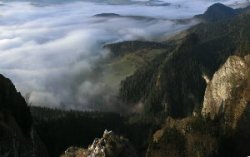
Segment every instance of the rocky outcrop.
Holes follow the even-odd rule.
[[[10,80],[1,75],[0,76],[0,156],[13,157],[21,156],[26,157],[36,156],[37,157],[49,157],[46,149],[39,137],[36,133],[32,126],[32,118],[28,107],[24,99],[19,92],[15,89],[15,87]]]
[[[147,152],[147,157],[169,156],[176,157],[194,157],[217,156],[247,156],[250,152],[248,148],[249,144],[250,135],[249,131],[250,127],[249,121],[250,117],[250,54],[244,57],[230,56],[217,72],[215,72],[211,80],[206,77],[207,87],[205,93],[202,111],[200,116],[199,112],[195,115],[180,119],[167,118],[161,129],[156,131],[153,136]]]
[[[229,57],[225,64],[215,73],[212,79],[208,84],[205,93],[203,106],[202,113],[204,116],[208,116],[213,119],[219,116],[223,116],[225,123],[233,128],[235,128],[239,119],[240,119],[246,108],[249,102],[250,98],[249,94],[250,86],[250,55],[243,58],[237,56],[233,56]]]
[[[71,147],[66,150],[64,155],[60,156],[63,157],[129,157],[137,157],[136,152],[127,139],[121,136],[116,135],[111,131],[109,131],[105,130],[102,137],[103,138],[95,139],[93,142],[87,149],[79,148],[75,147]]]
[[[154,133],[151,144],[149,146],[146,157],[166,157],[164,156],[171,157],[205,157],[216,156],[218,151],[218,140],[211,134],[205,132],[206,128],[211,126],[207,125],[205,121],[199,117],[191,117],[193,116],[182,119],[167,118],[161,129],[158,130]]]
[[[136,104],[142,102],[145,113],[158,115],[162,112],[176,118],[182,118],[190,115],[195,111],[200,110],[203,101],[207,78],[210,79],[220,66],[225,63],[229,56],[237,54],[246,55],[249,51],[250,32],[249,30],[250,24],[248,11],[235,13],[234,9],[230,8],[221,4],[216,4],[207,9],[206,16],[213,18],[217,22],[212,22],[199,24],[187,30],[187,34],[181,42],[175,43],[174,49],[166,50],[166,54],[164,57],[163,55],[147,64],[149,66],[144,66],[136,71],[121,82],[121,86],[119,96],[125,102],[130,102]]]

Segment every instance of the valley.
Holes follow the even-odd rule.
[[[67,101],[59,101],[59,105],[51,106],[45,102],[49,102],[46,96],[38,105],[31,93],[24,97],[18,90],[20,81],[16,87],[6,76],[0,75],[0,156],[13,157],[110,157],[226,157],[230,156],[235,157],[248,156],[250,152],[248,148],[250,144],[249,120],[250,107],[249,85],[250,75],[250,7],[234,9],[220,3],[214,3],[204,13],[195,15],[194,20],[199,21],[197,24],[161,40],[149,40],[138,38],[123,41],[94,43],[97,49],[90,48],[94,54],[83,53],[82,60],[78,62],[84,68],[76,69],[70,67],[66,68],[72,75],[52,75],[57,82],[57,77],[61,76],[63,81],[54,86],[53,81],[45,84],[50,90],[57,87],[53,92]],[[118,18],[121,14],[111,13],[96,14],[97,18]],[[88,61],[89,67],[81,61]],[[77,46],[82,43],[71,42]],[[86,67],[87,71],[81,71]]]

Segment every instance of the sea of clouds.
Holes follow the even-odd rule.
[[[239,1],[233,0],[153,0],[97,0],[93,1],[81,0],[32,0],[28,1],[24,0],[1,0],[0,5],[0,73],[11,79],[14,83],[19,91],[25,96],[29,97],[29,102],[33,105],[52,107],[59,107],[67,109],[94,110],[118,110],[118,107],[113,102],[116,92],[111,89],[104,84],[101,79],[102,71],[93,76],[93,71],[96,67],[96,64],[108,56],[108,52],[101,47],[106,43],[130,40],[155,40],[160,41],[177,32],[188,28],[198,22],[192,19],[192,16],[203,13],[207,7],[216,2],[220,2],[235,7],[242,3],[246,3],[246,0]],[[102,13],[115,13],[121,15],[121,17],[97,17],[93,15]],[[176,21],[176,19],[189,19],[184,23]],[[135,18],[134,16],[141,16],[141,18]]]

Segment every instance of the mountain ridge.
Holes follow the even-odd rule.
[[[199,18],[209,22],[215,22],[228,19],[233,17],[237,15],[238,14],[239,14],[238,10],[233,9],[227,6],[222,4],[223,3],[216,3],[214,4],[208,8],[204,14],[194,16],[197,18]]]

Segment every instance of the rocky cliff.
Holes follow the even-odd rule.
[[[30,132],[32,120],[31,114],[27,105],[24,99],[19,92],[18,93],[15,87],[10,80],[6,78],[2,75],[0,75],[0,111],[5,113],[8,112],[17,122],[20,127],[20,128],[24,134],[28,134]]]
[[[123,101],[133,104],[143,104],[142,106],[144,112],[150,115],[157,115],[166,114],[176,118],[182,118],[190,115],[194,112],[200,110],[203,100],[206,87],[206,82],[202,76],[206,76],[209,80],[217,70],[225,63],[229,56],[236,55],[244,56],[250,52],[249,44],[250,38],[250,33],[249,29],[250,25],[250,19],[249,8],[244,11],[238,11],[234,15],[234,10],[220,4],[216,4],[212,6],[202,15],[204,16],[208,14],[215,18],[218,14],[218,19],[222,19],[224,20],[209,22],[205,22],[197,25],[186,31],[185,37],[172,49],[166,50],[163,54],[146,65],[140,68],[121,82],[120,96]]]
[[[243,58],[237,56],[233,56],[229,57],[225,64],[214,74],[212,80],[208,84],[205,93],[203,106],[202,113],[204,116],[208,116],[213,119],[217,116],[223,115],[224,117],[225,123],[233,128],[236,128],[238,120],[242,117],[242,115],[246,109],[248,104],[250,100],[249,89],[250,91],[250,55],[248,55]]]
[[[222,156],[247,156],[250,152],[247,147],[250,143],[249,141],[250,137],[249,129],[250,129],[249,121],[250,117],[250,65],[250,55],[246,55],[245,57],[231,56],[226,61],[213,76],[211,80],[207,80],[207,87],[205,93],[203,105],[201,113],[180,119],[167,118],[160,129],[155,132],[152,138],[152,141],[148,148],[147,157],[169,156],[172,157],[199,157]]]
[[[180,119],[167,118],[163,124],[161,129],[157,130],[153,135],[152,140],[148,148],[146,157],[166,157],[164,156],[171,157],[210,157],[218,155],[219,141],[216,137],[216,131],[213,130],[216,128],[214,123],[208,120],[204,119],[200,117],[195,117],[191,116],[186,118]]]
[[[60,156],[63,157],[129,157],[137,157],[136,152],[127,139],[121,136],[116,135],[111,131],[109,131],[105,130],[102,137],[103,138],[95,139],[93,142],[87,149],[74,147],[71,147],[66,150],[64,155]]]
[[[1,75],[0,76],[0,156],[13,157],[21,156],[24,157],[29,157],[33,156],[40,157],[48,157],[47,151],[36,132],[32,127],[32,118],[28,107],[23,97],[17,91],[14,86],[10,80]]]

